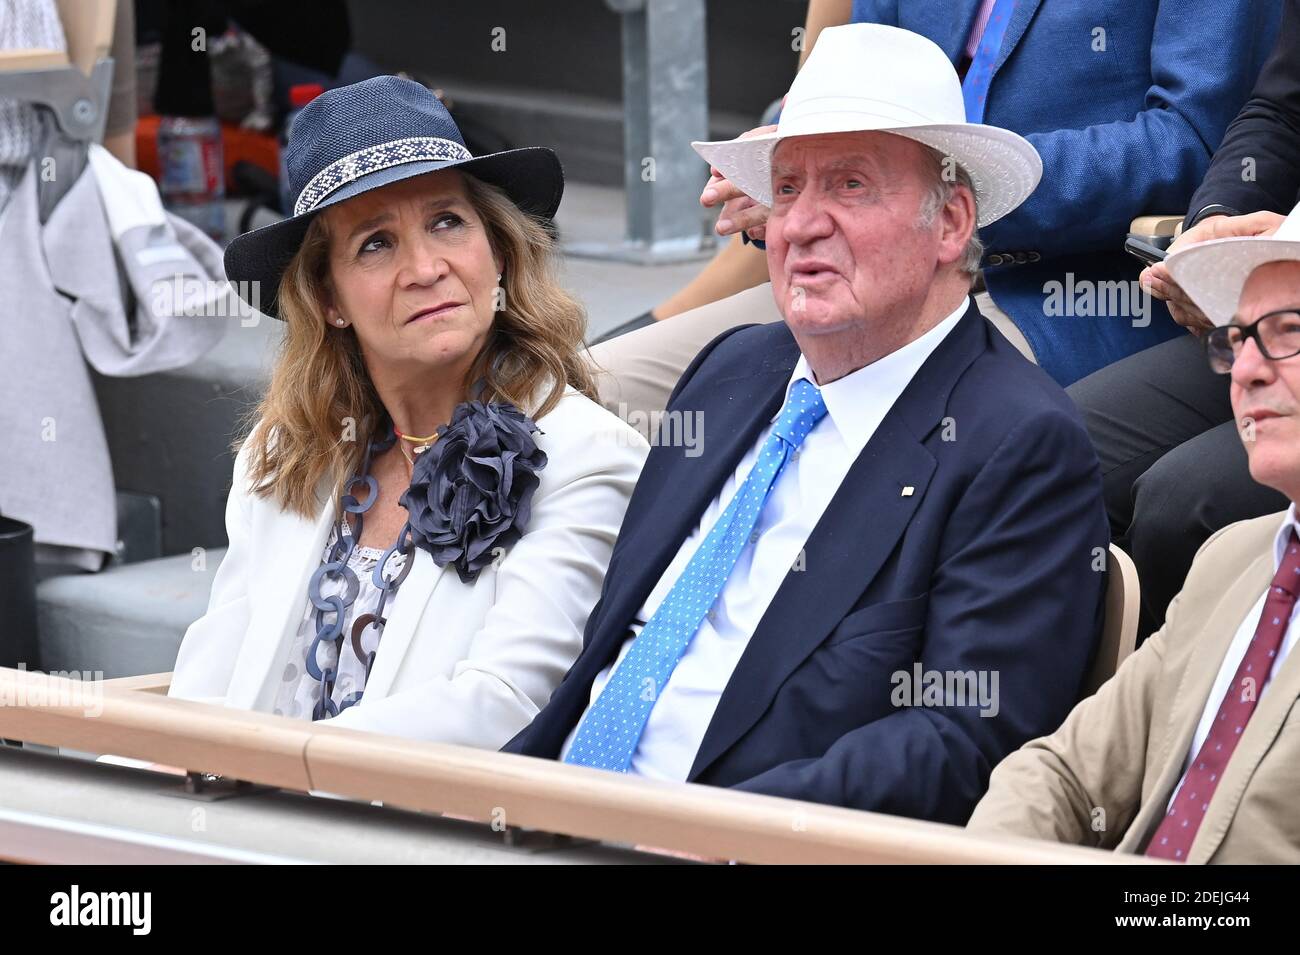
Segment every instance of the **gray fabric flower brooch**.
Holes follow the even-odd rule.
[[[460,404],[434,444],[416,458],[410,486],[400,499],[409,516],[408,522],[414,543],[429,552],[438,567],[453,563],[462,582],[473,582],[484,568],[521,538],[528,524],[532,498],[548,458],[533,438],[540,431],[534,422],[510,403],[471,401]]]

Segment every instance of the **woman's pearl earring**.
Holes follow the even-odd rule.
[[[345,321],[342,317],[335,320],[335,324],[340,327],[342,327],[345,325]]]

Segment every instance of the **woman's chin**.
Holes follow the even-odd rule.
[[[481,340],[477,339],[466,330],[458,328],[429,328],[425,334],[413,337],[406,352],[407,359],[416,361],[432,370],[464,365],[481,344]]]

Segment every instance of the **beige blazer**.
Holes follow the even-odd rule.
[[[623,515],[649,447],[643,438],[626,424],[571,388],[552,411],[539,420],[538,443],[549,459],[535,491],[529,523],[521,539],[471,583],[462,583],[453,566],[437,567],[426,551],[416,548],[410,573],[396,594],[362,701],[328,722],[334,725],[412,738],[497,749],[531,721],[580,652],[586,619],[597,600]],[[318,490],[318,512],[312,520],[281,510],[272,500],[249,493],[245,451],[240,453],[226,512],[229,548],[215,576],[207,613],[189,627],[179,650],[169,695],[268,713],[287,664],[289,647],[307,608],[307,582],[319,564],[336,513],[335,496],[324,486]]]
[[[995,767],[988,792],[976,808],[968,826],[973,830],[1025,836],[1139,853],[1159,823],[1183,771],[1196,728],[1232,637],[1274,576],[1273,541],[1284,515],[1272,515],[1232,525],[1213,536],[1199,551],[1183,589],[1170,606],[1164,627],[1141,646],[1096,694],[1078,704],[1056,733],[1030,742]],[[1300,653],[1290,653],[1265,690],[1213,796],[1188,857],[1190,863],[1300,863]]]

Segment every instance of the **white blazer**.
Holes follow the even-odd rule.
[[[537,442],[548,458],[533,499],[530,521],[521,539],[472,583],[462,583],[451,564],[439,569],[425,550],[414,548],[412,570],[396,593],[362,701],[328,721],[336,725],[412,738],[498,749],[533,719],[579,654],[587,617],[595,605],[624,512],[649,448],[640,433],[571,388],[552,411],[539,420]],[[335,518],[335,497],[323,486],[317,495],[321,511],[311,521],[247,492],[246,447],[237,458],[225,516],[230,546],[216,573],[206,614],[188,628],[179,651],[168,695],[269,712],[296,632],[306,611],[308,580],[318,566]]]

